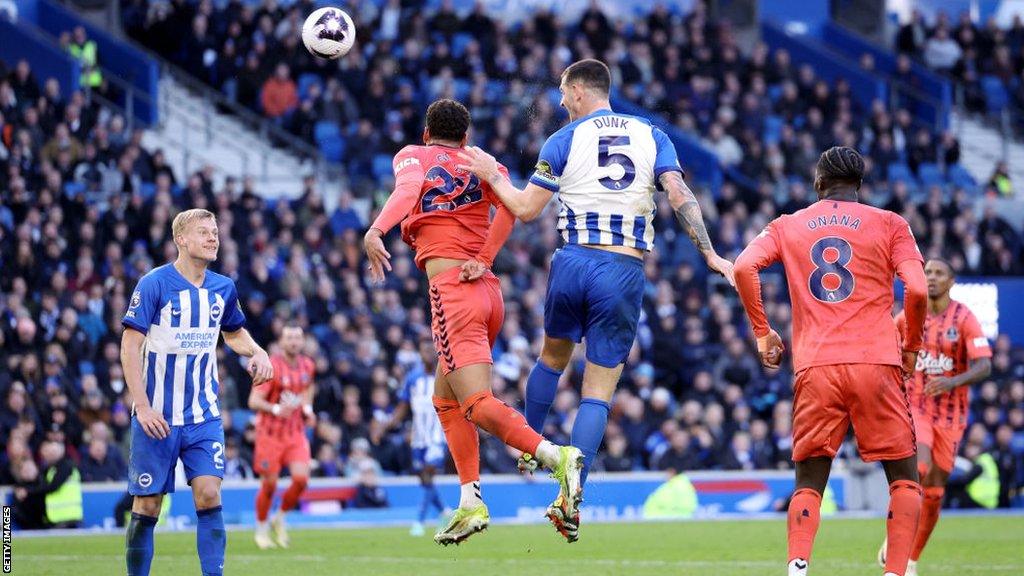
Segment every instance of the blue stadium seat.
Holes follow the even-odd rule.
[[[345,148],[345,140],[340,136],[336,135],[318,141],[319,148],[325,159],[330,162],[340,162],[344,156]]]
[[[947,178],[949,183],[956,187],[973,191],[977,189],[978,184],[974,177],[966,168],[959,164],[953,164],[948,167],[947,172]]]
[[[763,134],[762,137],[765,145],[776,144],[779,142],[784,121],[781,117],[773,115],[769,115],[765,118]]]
[[[988,75],[981,78],[981,85],[985,98],[986,106],[989,113],[999,113],[1009,104],[1009,96],[1001,80],[997,77]]]
[[[372,166],[372,172],[375,178],[380,179],[392,174],[392,158],[390,155],[382,154],[378,154],[373,157]]]
[[[232,409],[230,413],[234,430],[243,430],[248,423],[253,418],[254,414],[251,410],[242,408]]]
[[[458,33],[453,36],[451,45],[452,55],[456,58],[462,58],[465,53],[466,48],[474,39],[473,35],[466,33]]]
[[[298,79],[297,86],[300,98],[304,99],[308,94],[310,88],[314,85],[323,85],[319,75],[312,73],[305,73],[300,75]]]
[[[923,187],[939,186],[943,188],[947,182],[940,167],[934,163],[921,163],[918,168],[918,179]]]
[[[73,197],[84,192],[86,188],[85,183],[75,182],[66,182],[64,185],[64,191],[65,195],[69,197]]]
[[[155,183],[142,182],[140,186],[140,194],[147,200],[151,198],[155,195],[156,187]]]
[[[913,185],[917,183],[909,167],[905,164],[896,162],[888,165],[887,178],[890,181],[901,181]]]
[[[340,138],[340,126],[335,122],[327,120],[321,120],[316,123],[314,127],[314,138],[318,143],[327,139]]]

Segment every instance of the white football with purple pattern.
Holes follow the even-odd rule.
[[[355,41],[355,28],[353,22],[347,13],[340,9],[332,7],[326,7],[317,10],[310,14],[305,21],[302,30],[302,39],[305,46],[313,55],[327,59],[337,59],[349,52]]]

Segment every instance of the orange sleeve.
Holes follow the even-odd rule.
[[[906,259],[897,266],[897,274],[904,284],[904,311],[906,328],[903,349],[907,351],[918,351],[922,348],[923,328],[927,305],[927,284],[919,254],[917,259]]]
[[[893,269],[897,268],[901,263],[910,260],[918,262],[923,265],[923,258],[918,247],[916,240],[907,221],[897,214],[892,213],[890,222],[891,230],[890,261]]]
[[[412,150],[404,149],[395,156],[393,163],[393,168],[396,178],[395,189],[371,227],[379,230],[385,234],[412,212],[420,193],[425,175],[421,162]]]
[[[497,253],[501,249],[514,227],[516,217],[503,205],[499,203],[494,217],[491,222],[486,240],[480,251],[477,255],[477,259],[489,267],[493,266],[493,261]]]
[[[734,269],[736,287],[755,336],[759,338],[768,334],[770,329],[763,305],[759,275],[760,271],[778,261],[780,257],[779,242],[772,224],[770,224],[740,255],[735,262]]]
[[[979,322],[973,313],[968,313],[962,323],[961,332],[966,340],[967,350],[967,356],[969,360],[973,360],[981,358],[990,358],[993,354],[987,338],[985,336]]]

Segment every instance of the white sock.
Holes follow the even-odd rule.
[[[269,526],[267,521],[258,521],[257,524],[257,531],[259,531],[263,532],[269,530]]]
[[[788,565],[788,576],[806,576],[807,574],[808,563],[805,559],[795,558]]]
[[[465,509],[470,509],[475,508],[483,504],[480,489],[480,481],[465,483],[460,485],[460,500],[459,507]]]
[[[559,446],[553,444],[547,440],[543,440],[539,445],[534,456],[543,464],[550,469],[556,468],[559,462],[560,456]]]

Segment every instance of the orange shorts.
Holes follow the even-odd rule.
[[[253,460],[254,471],[261,476],[271,475],[277,477],[283,467],[295,462],[311,462],[311,451],[309,442],[305,434],[294,434],[286,437],[282,437],[258,434],[256,439]]]
[[[913,426],[900,368],[895,366],[868,364],[843,364],[807,368],[796,375],[794,390],[793,436],[794,440],[793,460],[798,462],[813,457],[834,457],[845,438],[848,428],[852,423],[860,455],[865,461],[896,460],[913,456],[916,451]]]
[[[454,267],[438,274],[430,280],[430,292],[433,338],[438,354],[442,373],[446,375],[459,368],[478,363],[493,364],[491,350],[504,321],[504,306],[498,278],[489,271],[481,278],[472,282],[459,282],[461,268]]]
[[[918,443],[930,447],[932,463],[947,473],[952,471],[955,459],[966,427],[956,426],[943,426],[935,422],[933,415],[916,410],[912,410],[916,438]]]

